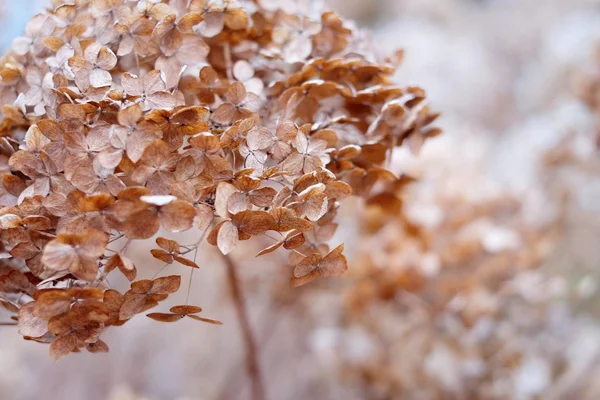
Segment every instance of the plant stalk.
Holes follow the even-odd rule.
[[[240,325],[246,352],[246,367],[252,386],[252,400],[265,400],[266,396],[260,368],[258,349],[257,343],[253,334],[248,314],[246,308],[245,300],[237,271],[237,267],[233,260],[227,255],[222,255],[227,268],[227,277],[231,290],[234,304],[238,321]]]

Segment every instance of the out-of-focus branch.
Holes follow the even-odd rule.
[[[234,304],[239,324],[241,329],[246,352],[246,365],[248,373],[252,386],[252,400],[265,400],[266,396],[260,368],[258,349],[255,338],[253,334],[246,308],[245,299],[242,290],[237,272],[237,267],[233,260],[227,255],[222,255],[224,261],[227,269],[227,276],[231,289]]]

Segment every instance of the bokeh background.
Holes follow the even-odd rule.
[[[426,143],[418,157],[401,148],[394,156],[392,169],[419,178],[405,194],[405,217],[384,225],[376,211],[352,201],[342,207],[343,227],[332,242],[346,242],[350,264],[348,275],[298,290],[289,289],[280,272],[287,260],[277,254],[240,264],[248,307],[259,345],[263,376],[270,399],[600,399],[600,297],[596,291],[600,272],[600,160],[598,155],[600,58],[600,0],[332,0],[326,5],[370,31],[375,43],[383,49],[405,49],[404,62],[396,77],[401,84],[414,83],[426,89],[433,108],[444,113],[438,124],[446,133]],[[161,324],[139,317],[105,338],[112,351],[103,355],[77,354],[52,364],[45,346],[23,340],[12,327],[0,327],[0,399],[247,399],[249,395],[242,342],[220,258],[206,245],[192,284],[192,300],[204,308],[205,314],[225,322],[221,327],[193,323]],[[0,1],[0,48],[7,49],[30,17],[47,5],[46,0]],[[142,275],[152,276],[159,266],[141,245],[133,249]],[[234,255],[258,251],[258,246],[237,249]]]

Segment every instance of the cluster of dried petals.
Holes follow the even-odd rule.
[[[0,210],[2,265],[0,300],[15,316],[24,337],[50,343],[54,359],[83,348],[99,352],[108,348],[98,337],[107,327],[124,323],[133,316],[154,307],[177,289],[179,283],[135,279],[139,270],[125,254],[130,240],[147,240],[160,232],[195,232],[202,238],[195,246],[184,246],[161,236],[151,254],[162,262],[198,266],[185,255],[197,249],[205,232],[207,241],[226,254],[234,250],[239,242],[272,232],[279,237],[260,256],[281,247],[290,251],[292,285],[303,285],[321,276],[341,275],[348,267],[340,245],[331,251],[327,243],[337,229],[335,218],[339,202],[354,193],[395,213],[399,199],[397,189],[405,181],[383,168],[393,148],[407,142],[415,152],[424,140],[441,132],[430,124],[435,120],[422,89],[391,84],[397,58],[382,59],[367,51],[363,35],[330,11],[315,18],[285,13],[283,9],[245,0],[53,0],[51,8],[33,18],[0,63],[0,95],[3,105],[0,126],[0,157],[4,160],[0,175]],[[149,316],[160,321],[173,321],[186,317],[212,322],[195,315],[200,309],[184,305],[166,314],[154,313]],[[118,270],[131,281],[131,289],[123,294],[107,287],[106,276]],[[112,247],[120,238],[127,243],[120,250]]]
[[[492,389],[498,380],[506,381],[509,391],[530,358],[539,357],[552,368],[569,364],[568,356],[562,347],[550,351],[543,347],[551,342],[564,340],[548,320],[556,299],[556,281],[537,271],[549,258],[561,228],[560,215],[543,225],[528,224],[520,199],[508,194],[479,201],[467,201],[461,194],[449,195],[434,190],[435,195],[425,201],[435,205],[440,212],[437,218],[422,221],[407,212],[392,220],[381,209],[371,208],[365,215],[362,235],[355,262],[356,267],[350,270],[344,302],[335,310],[343,315],[339,327],[340,342],[349,341],[336,352],[339,371],[352,382],[357,382],[373,396],[437,397],[441,394],[459,398],[470,396],[490,398],[504,398],[508,392],[497,393]],[[418,207],[419,196],[405,190],[405,206]],[[352,344],[356,340],[369,353],[356,353]],[[389,357],[389,354],[402,354],[401,358]]]

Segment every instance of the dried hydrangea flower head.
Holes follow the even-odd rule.
[[[47,11],[34,17],[0,64],[2,111],[0,150],[3,161],[0,203],[3,255],[0,279],[0,300],[14,314],[24,338],[49,343],[53,359],[84,348],[92,352],[108,350],[99,337],[107,327],[120,325],[165,300],[180,287],[180,275],[138,281],[135,261],[125,255],[130,241],[150,239],[162,229],[167,232],[187,231],[199,241],[188,247],[161,236],[151,254],[161,261],[197,268],[193,255],[204,238],[226,255],[240,242],[272,231],[280,238],[260,255],[282,248],[291,252],[293,286],[305,284],[319,277],[343,274],[347,267],[342,245],[330,251],[327,243],[337,227],[335,219],[338,202],[354,193],[393,211],[399,201],[395,189],[402,180],[383,167],[393,148],[408,141],[413,149],[441,131],[430,126],[438,115],[430,112],[423,90],[415,87],[401,88],[390,81],[399,57],[381,59],[370,51],[362,33],[330,11],[314,16],[286,12],[282,6],[260,1],[212,0],[55,0]],[[149,314],[156,320],[169,322],[187,317],[208,322],[216,321],[195,315],[202,309],[187,305],[171,307],[171,312]],[[117,270],[133,282],[125,294],[107,287],[106,277]]]
[[[577,308],[586,302],[583,286],[589,280],[548,267],[550,262],[570,246],[559,245],[564,240],[568,215],[565,196],[557,196],[552,192],[531,202],[501,184],[480,179],[485,168],[472,168],[482,163],[467,162],[467,169],[447,171],[438,154],[428,154],[420,163],[429,167],[421,180],[403,191],[403,212],[394,219],[373,206],[361,220],[365,231],[356,247],[355,264],[344,281],[346,295],[325,303],[339,322],[335,328],[329,325],[327,335],[335,335],[338,344],[330,363],[346,385],[363,390],[366,398],[480,398],[499,399],[523,397],[522,377],[540,369],[552,371],[537,395],[575,392],[596,379],[594,373],[574,374],[582,367],[569,356],[573,350],[567,343],[574,343],[590,321],[577,314]],[[562,186],[560,193],[576,194],[576,189],[560,182],[555,166],[541,163],[540,170]],[[329,299],[327,291],[315,285],[310,288],[310,302],[317,303],[320,296]],[[531,204],[543,212],[533,215]],[[312,332],[319,332],[318,324]]]

